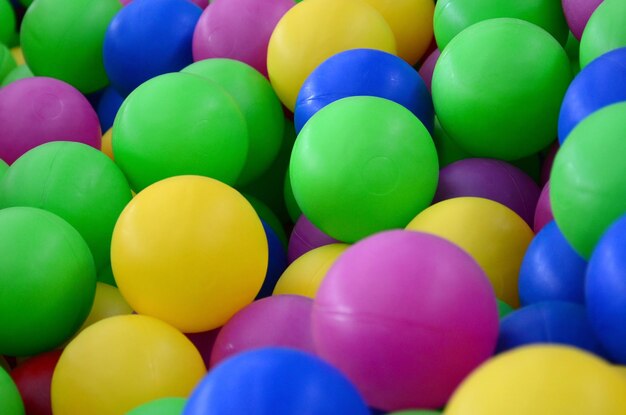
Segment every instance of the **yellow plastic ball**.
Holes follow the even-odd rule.
[[[12,48],[11,47],[10,51],[17,65],[23,65],[26,63],[25,60],[21,47],[17,46]]]
[[[363,0],[307,0],[297,4],[288,11],[277,24],[269,41],[267,61],[269,78],[278,96],[285,106],[293,111],[299,90],[310,73],[326,59],[342,51],[358,48],[378,49],[395,54],[396,50],[394,35],[391,28],[379,12]]]
[[[112,148],[112,133],[113,129],[111,128],[104,133],[101,140],[101,151],[105,154],[112,160],[114,160],[114,158]]]
[[[420,231],[438,235],[458,245],[470,254],[484,270],[491,282],[497,297],[513,307],[519,307],[518,282],[518,273],[526,250],[534,235],[525,221],[509,208],[492,200],[472,197],[462,197],[447,200],[437,203],[423,211],[407,225],[408,230]]]
[[[444,415],[589,415],[593,414],[612,415],[622,415],[626,413],[626,378],[604,361],[592,355],[577,349],[560,346],[533,346],[520,348],[493,358],[470,375],[453,394],[445,410]]]
[[[132,308],[139,313],[157,317],[187,333],[208,331],[221,326],[238,311],[253,301],[263,283],[268,263],[268,245],[261,221],[248,201],[238,192],[224,183],[210,178],[197,176],[177,176],[155,183],[136,195],[123,211],[114,229],[111,251],[112,267],[116,282],[122,294]]]
[[[143,403],[165,397],[187,397],[206,371],[202,358],[193,344],[180,332],[163,322],[148,316],[131,315],[113,317],[101,321],[87,328],[69,344],[62,354],[53,374],[51,390],[52,407],[54,415],[75,415],[79,414],[100,415],[121,415]]]
[[[310,298],[314,298],[320,286],[328,271],[337,259],[350,245],[344,244],[330,244],[312,250],[297,258],[284,272],[279,279],[275,287],[273,294],[291,294],[305,296]]]

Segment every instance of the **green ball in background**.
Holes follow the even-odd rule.
[[[429,133],[422,123],[406,108],[391,101],[376,97],[360,96],[342,99],[327,106],[314,115],[303,128],[296,140],[290,164],[290,176],[294,194],[298,204],[309,220],[324,232],[336,239],[346,242],[355,242],[374,233],[389,229],[405,227],[417,214],[431,203],[438,182],[438,164],[436,150]]]
[[[554,216],[558,226],[567,240],[580,255],[588,259],[601,236],[611,224],[626,212],[626,102],[621,102],[601,109],[584,119],[570,134],[555,156],[550,178],[550,199]]]
[[[622,0],[604,0],[597,8],[592,15],[586,25],[580,42],[580,67],[583,68],[592,61],[602,55],[612,50],[626,46],[626,1]]]
[[[112,268],[110,264],[108,264],[108,265],[100,269],[97,276],[97,280],[100,282],[117,287],[117,286],[113,273]]]
[[[88,246],[78,232],[69,224],[58,216],[40,209],[25,207],[16,207],[0,210],[0,278],[0,349],[0,353],[12,356],[30,356],[53,349],[69,339],[81,326],[90,311],[95,295],[96,277],[93,259]]]
[[[133,189],[138,192],[150,185],[163,179],[180,175],[200,175],[214,178],[232,186],[237,180],[243,168],[248,152],[248,136],[246,122],[235,100],[221,87],[216,83],[198,76],[185,73],[170,73],[153,78],[141,85],[128,96],[117,113],[113,128],[112,146],[115,160],[127,176]]]
[[[119,0],[37,0],[28,8],[21,26],[21,45],[27,64],[35,75],[57,78],[70,84],[84,93],[90,93],[103,88],[108,84],[103,62],[102,52],[105,33],[109,23],[122,6]]]
[[[513,18],[523,20],[535,24],[548,32],[559,42],[564,46],[567,41],[569,30],[560,1],[556,0],[439,0],[436,5],[434,15],[434,33],[439,49],[443,51],[447,44],[458,34],[475,23],[496,18]]]
[[[155,400],[141,405],[126,413],[126,415],[181,415],[186,403],[186,398],[173,397],[171,398],[164,398]]]
[[[284,183],[283,194],[284,192],[284,199],[287,207],[288,213],[293,223],[296,223],[299,218],[302,214],[302,211],[298,204],[296,200],[293,192],[289,170],[288,170],[285,176]]]
[[[6,45],[10,45],[13,37],[16,30],[16,18],[15,13],[11,4],[10,0],[0,0],[0,43]]]
[[[280,240],[286,248],[288,240],[284,229],[280,220],[272,210],[264,203],[260,200],[248,194],[242,194],[248,201],[252,206],[259,217],[274,231],[276,235]]]
[[[2,366],[0,366],[0,407],[2,415],[25,415],[25,409],[18,389],[10,376]]]
[[[98,271],[110,263],[110,246],[113,229],[118,218],[125,206],[131,199],[131,190],[121,170],[103,153],[85,144],[73,142],[50,142],[30,150],[13,163],[0,183],[0,207],[27,206],[43,209],[58,215],[79,231],[91,250]]]
[[[434,129],[432,137],[437,150],[440,168],[444,168],[448,165],[460,160],[470,158],[473,156],[465,151],[454,142],[441,126],[441,125],[436,117],[435,120]]]
[[[523,171],[537,183],[540,184],[541,178],[541,158],[538,152],[529,156],[516,160],[509,161],[509,165],[510,164],[518,168]]]
[[[432,84],[434,106],[441,125],[454,141],[465,151],[475,156],[511,160],[519,159],[538,152],[549,145],[556,138],[558,116],[562,100],[571,80],[570,64],[566,53],[559,43],[544,30],[530,23],[516,19],[502,18],[480,22],[461,32],[443,51],[435,67]]]
[[[580,43],[578,39],[570,32],[567,42],[565,46],[565,50],[570,60],[571,71],[574,76],[580,72]]]
[[[510,314],[514,311],[514,309],[506,303],[504,301],[497,299],[498,314],[500,320]]]
[[[4,44],[0,43],[0,82],[3,82],[6,77],[17,67],[16,63],[10,51]]]
[[[21,79],[30,78],[34,76],[30,69],[27,65],[23,64],[24,65],[19,65],[14,68],[6,75],[4,79],[0,85],[2,87],[6,86],[16,81]]]
[[[240,176],[236,185],[245,185],[256,179],[267,170],[276,158],[282,144],[284,125],[284,116],[281,104],[269,82],[264,76],[250,66],[242,62],[228,59],[207,59],[195,63],[182,70],[182,72],[199,75],[215,82],[225,89],[236,101],[246,120],[249,139],[249,148],[247,158]]]

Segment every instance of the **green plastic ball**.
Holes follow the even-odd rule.
[[[11,41],[16,29],[16,16],[10,1],[8,0],[0,0],[0,43],[6,45],[10,45]]]
[[[472,156],[457,145],[450,137],[441,126],[437,118],[435,118],[434,131],[432,136],[437,150],[440,168],[443,168],[448,165],[460,160],[471,158]]]
[[[504,301],[497,299],[498,315],[500,320],[501,319],[502,319],[514,311],[514,309],[506,303]]]
[[[0,210],[0,278],[0,350],[0,354],[15,356],[30,356],[53,349],[69,339],[81,326],[90,311],[95,295],[96,277],[93,259],[88,246],[78,232],[68,223],[54,214],[38,209],[26,207],[16,207]]]
[[[249,139],[249,149],[246,161],[240,176],[236,185],[245,185],[256,179],[267,170],[276,158],[281,146],[284,127],[284,116],[281,104],[269,82],[264,76],[250,66],[242,62],[228,59],[207,59],[194,63],[186,68],[181,72],[199,75],[215,82],[225,89],[236,101],[246,120]]]
[[[570,60],[571,71],[574,76],[580,72],[580,41],[570,32],[567,42],[565,46],[565,50]]]
[[[37,0],[28,8],[21,26],[21,43],[23,52],[28,65],[35,75],[53,77],[69,83],[84,93],[94,92],[106,86],[108,82],[103,63],[102,51],[105,33],[109,23],[122,6],[119,0]]]
[[[98,273],[97,278],[98,282],[100,282],[117,287],[117,286],[113,273],[111,265],[109,264],[101,269]]]
[[[296,223],[299,218],[302,214],[302,211],[297,202],[294,195],[292,187],[291,182],[289,171],[288,170],[286,176],[285,174],[283,194],[284,192],[284,198],[289,215],[292,222]]]
[[[303,128],[296,140],[290,164],[290,174],[294,195],[300,207],[309,220],[328,235],[345,242],[354,242],[379,231],[405,227],[417,214],[431,203],[438,182],[438,165],[436,149],[426,128],[409,110],[391,101],[375,97],[362,96],[342,99],[327,106],[314,115]]]
[[[9,167],[7,163],[0,159],[0,182],[8,169]]]
[[[550,199],[554,216],[558,226],[567,240],[580,255],[588,259],[601,236],[612,223],[626,212],[626,106],[626,101],[601,109],[587,117],[573,130],[557,153],[551,172],[550,185]]]
[[[155,400],[141,405],[126,413],[126,415],[181,415],[187,400],[183,398],[174,397],[172,398],[164,398]]]
[[[30,69],[27,65],[23,64],[24,65],[19,65],[12,69],[5,77],[0,86],[3,87],[8,85],[16,81],[21,79],[30,78],[34,76]]]
[[[6,77],[17,67],[16,63],[10,51],[4,44],[0,43],[0,82],[3,82]]]
[[[122,172],[104,153],[82,143],[68,142],[52,142],[37,147],[26,153],[11,165],[0,184],[0,207],[23,206],[35,207],[49,211],[61,217],[79,231],[91,249],[97,269],[101,269],[110,263],[110,246],[113,229],[118,217],[131,198],[130,188]]]
[[[282,224],[280,220],[272,210],[264,203],[260,200],[248,194],[242,194],[248,201],[252,206],[259,217],[272,229],[283,244],[286,248],[288,240],[284,229]]]
[[[0,407],[2,415],[25,415],[25,409],[18,389],[10,376],[1,365],[0,368]]]
[[[604,0],[593,13],[584,29],[580,44],[580,67],[583,68],[592,61],[598,57],[612,50],[626,46],[626,1],[622,0]]]
[[[511,160],[519,159],[538,152],[550,144],[556,136],[558,116],[562,100],[571,79],[570,63],[564,50],[558,42],[544,30],[530,23],[515,19],[503,18],[489,20],[478,23],[461,32],[443,51],[435,67],[432,84],[433,100],[438,118],[443,128],[460,147],[474,156]]]
[[[245,119],[234,99],[216,83],[195,75],[184,73],[170,73],[153,78],[135,89],[124,102],[118,112],[113,127],[112,145],[115,160],[127,176],[133,189],[137,192],[162,179],[180,175],[200,175],[210,177],[231,185],[236,182],[243,168],[248,152],[248,135]]]

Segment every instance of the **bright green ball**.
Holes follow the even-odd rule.
[[[236,182],[243,168],[248,152],[248,135],[245,119],[234,99],[216,83],[198,76],[185,73],[170,73],[153,78],[141,85],[130,94],[119,109],[114,123],[112,143],[115,160],[125,173],[136,192],[160,180],[179,175],[200,175],[210,177],[231,185]]]
[[[16,63],[10,51],[4,44],[0,43],[0,82],[3,82],[6,77],[16,68]]]
[[[0,207],[25,206],[35,207],[49,211],[61,217],[78,230],[89,246],[98,271],[110,263],[110,246],[113,229],[119,215],[131,198],[130,188],[122,172],[104,153],[82,143],[70,142],[50,142],[32,149],[13,163],[0,183]]]
[[[499,318],[500,319],[501,319],[512,313],[514,309],[506,303],[504,301],[497,299],[498,314]]]
[[[177,397],[173,398],[164,398],[155,400],[141,405],[126,413],[126,415],[181,415],[186,403],[186,399]]]
[[[554,216],[558,226],[567,240],[580,255],[588,259],[601,236],[614,221],[626,213],[626,121],[626,101],[603,108],[587,117],[573,130],[557,153],[551,172],[550,187],[550,199]]]
[[[24,415],[25,411],[23,403],[19,392],[15,384],[9,374],[0,366],[0,406],[3,415]]]
[[[285,174],[283,193],[284,199],[288,212],[290,218],[293,223],[296,223],[299,218],[302,214],[302,211],[297,202],[295,198],[291,184],[290,175],[288,170],[286,176]]]
[[[549,145],[556,138],[558,116],[562,100],[571,79],[570,63],[564,50],[558,42],[543,29],[522,20],[503,18],[480,22],[463,31],[449,44],[440,57],[434,71],[432,86],[434,104],[438,118],[443,128],[461,148],[475,156],[511,160],[519,159],[537,152]]]
[[[8,169],[9,167],[7,163],[0,159],[0,182]]]
[[[426,128],[410,111],[398,104],[381,98],[361,96],[342,99],[329,105],[314,115],[304,127],[296,140],[290,164],[290,174],[294,195],[304,214],[320,229],[336,239],[347,242],[354,242],[379,231],[405,227],[418,213],[429,205],[434,195],[438,179],[438,165],[436,149]]]
[[[16,29],[16,16],[10,1],[8,0],[0,0],[0,43],[5,45],[9,45],[14,34]]]
[[[246,161],[240,176],[236,185],[245,185],[256,179],[267,170],[276,158],[282,144],[284,125],[284,116],[281,104],[268,80],[256,70],[243,62],[227,59],[207,59],[195,63],[182,70],[182,72],[195,74],[209,79],[215,82],[225,89],[236,101],[246,120],[249,138],[249,149]]]
[[[580,67],[583,68],[592,61],[598,57],[612,50],[619,48],[626,47],[626,1],[622,0],[604,0],[594,12],[585,27],[580,43]]]
[[[69,339],[81,326],[90,311],[95,296],[96,278],[94,263],[89,248],[79,233],[70,225],[58,216],[42,210],[26,207],[16,207],[0,210],[0,278],[0,350],[0,354],[15,356],[30,356],[53,349]]]
[[[0,87],[6,86],[16,81],[21,79],[30,78],[34,76],[30,69],[27,65],[23,64],[15,67],[9,72],[1,83]]]
[[[102,52],[105,33],[109,23],[122,6],[119,0],[37,0],[27,10],[21,28],[21,43],[23,52],[28,65],[35,75],[57,78],[70,84],[84,93],[90,93],[103,88],[108,84],[103,62]]]

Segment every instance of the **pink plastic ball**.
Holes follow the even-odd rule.
[[[330,269],[314,301],[312,320],[313,337],[318,354],[341,370],[358,388],[370,406],[389,411],[407,408],[438,408],[443,406],[455,388],[467,375],[493,353],[498,333],[498,315],[495,294],[484,272],[466,252],[452,243],[433,235],[417,232],[396,230],[380,233],[365,239],[350,247]]]
[[[313,301],[306,297],[291,295],[277,295],[255,301],[234,315],[221,329],[216,339],[211,357],[211,366],[214,366],[223,360],[235,354],[255,348],[264,347],[288,347],[315,354],[311,332],[310,321]]]
[[[439,49],[437,48],[428,56],[422,65],[419,70],[420,75],[424,81],[429,91],[432,92],[431,88],[433,73],[435,66],[440,55]]]
[[[288,246],[288,251],[287,255],[288,259],[288,263],[291,263],[301,256],[310,251],[319,247],[340,242],[326,234],[309,221],[304,215],[301,215],[294,227],[290,236]]]
[[[544,186],[539,197],[536,208],[535,213],[533,231],[537,233],[546,225],[554,219],[550,199],[550,184],[548,180]]]
[[[562,0],[562,5],[568,25],[576,39],[580,40],[585,27],[589,19],[597,7],[601,4],[603,0]]]
[[[281,18],[295,3],[291,0],[218,0],[213,2],[205,10],[198,21],[193,38],[193,56],[195,61],[211,58],[228,58],[241,61],[253,67],[267,77],[267,52],[269,40],[276,25]]]
[[[0,89],[0,159],[10,164],[30,149],[51,141],[74,141],[83,143],[99,149],[101,142],[101,131],[97,114],[89,102],[77,89],[62,81],[45,77],[34,77],[16,81]]]

